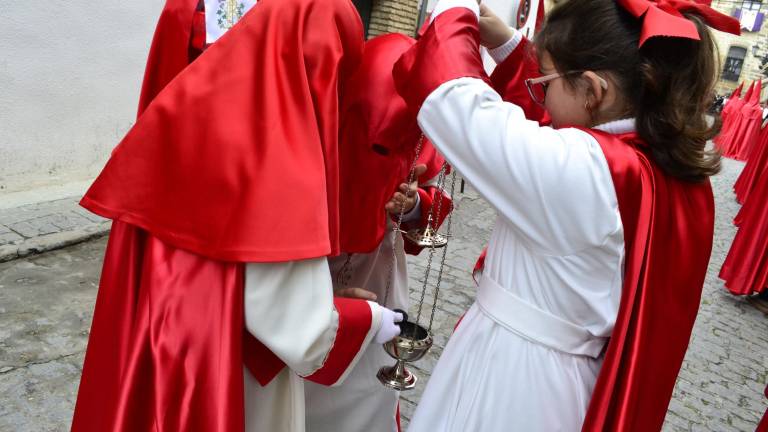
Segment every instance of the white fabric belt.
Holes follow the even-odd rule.
[[[483,275],[480,281],[477,298],[477,302],[480,308],[487,316],[506,329],[537,343],[568,354],[589,356],[595,358],[599,357],[608,338],[594,336],[585,329],[541,309],[521,299],[502,287],[488,276]]]

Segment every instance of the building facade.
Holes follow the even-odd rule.
[[[761,101],[765,101],[768,96],[766,88],[768,84],[768,22],[764,19],[768,11],[768,0],[713,0],[712,7],[724,13],[739,18],[742,26],[742,34],[738,36],[720,32],[715,32],[715,38],[719,48],[722,71],[720,80],[716,88],[717,93],[723,95],[730,94],[740,83],[745,82],[745,89],[753,81],[760,79],[764,80]]]

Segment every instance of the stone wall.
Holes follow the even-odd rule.
[[[368,33],[370,38],[382,34],[396,32],[405,34],[411,36],[415,34],[419,12],[420,0],[374,0],[373,5]]]

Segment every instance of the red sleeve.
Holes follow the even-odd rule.
[[[329,386],[338,383],[349,369],[353,366],[357,358],[367,347],[367,337],[371,330],[373,319],[371,308],[366,301],[358,299],[342,298],[334,298],[334,304],[339,316],[339,325],[332,349],[328,354],[325,362],[321,368],[305,378],[316,383]]]
[[[552,121],[543,107],[532,100],[525,84],[526,79],[540,77],[538,60],[528,39],[523,38],[512,53],[496,67],[490,78],[493,88],[501,95],[503,100],[520,106],[523,110],[527,119],[537,121],[544,126]]]
[[[371,329],[373,320],[371,309],[365,300],[345,298],[334,298],[334,306],[339,315],[339,323],[334,343],[322,367],[304,378],[323,385],[332,385],[337,383],[353,365],[358,357],[367,347],[367,337]],[[262,386],[269,384],[283,369],[286,365],[262,343],[251,335],[248,331],[244,331],[243,357],[245,366]]]
[[[406,231],[413,229],[423,229],[427,227],[430,210],[432,208],[434,214],[433,219],[435,223],[435,229],[439,228],[453,209],[451,197],[444,193],[435,187],[430,186],[418,189],[421,211],[421,215],[419,220],[406,223],[403,223],[403,229]],[[404,242],[404,249],[407,254],[418,255],[423,248],[406,239]],[[440,210],[438,214],[438,207]]]
[[[479,30],[477,16],[469,9],[456,7],[438,15],[418,43],[406,52],[396,64],[393,73],[398,91],[413,110],[418,111],[426,98],[443,83],[457,78],[468,77],[478,78],[490,82],[484,70],[479,49]]]

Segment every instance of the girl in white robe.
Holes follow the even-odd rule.
[[[496,209],[498,215],[488,248],[476,300],[457,327],[434,370],[408,429],[412,432],[515,431],[580,431],[604,357],[604,350],[614,328],[621,301],[625,253],[624,229],[609,165],[598,140],[583,127],[615,135],[636,133],[635,119],[627,115],[625,94],[610,71],[598,70],[560,71],[547,52],[539,54],[540,72],[547,79],[532,86],[531,97],[546,106],[554,127],[543,127],[527,118],[521,106],[506,102],[482,79],[467,76],[446,80],[423,99],[418,116],[420,127],[456,170]],[[519,47],[526,43],[520,34],[510,29],[499,30],[499,20],[472,0],[440,0],[433,13],[433,21],[450,12],[451,16],[433,26],[433,51],[428,51],[429,58],[440,57],[441,40],[460,33],[461,23],[469,23],[468,9],[480,20],[480,38],[497,62],[528,54]],[[718,160],[708,159],[702,146],[702,166]],[[612,13],[613,4],[599,2],[602,8]],[[597,28],[583,28],[584,32],[600,32]],[[701,176],[711,175],[717,168],[712,168]]]

